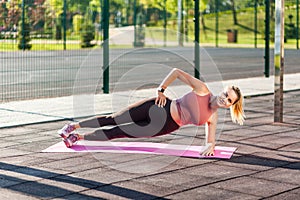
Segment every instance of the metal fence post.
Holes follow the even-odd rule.
[[[195,67],[194,76],[199,79],[200,77],[200,69],[199,46],[200,41],[199,40],[200,31],[199,30],[199,0],[194,0],[195,5],[194,10],[195,14],[194,15],[194,23],[195,33],[194,38],[195,36],[194,46],[195,44],[194,49],[195,59],[194,63]]]
[[[164,47],[168,46],[166,45],[167,39],[167,17],[166,4],[166,0],[164,0],[164,7],[163,11],[164,15],[163,13],[164,19],[164,26],[163,24],[164,30]]]
[[[183,8],[182,8],[183,6],[182,1],[184,0],[178,0],[177,3],[178,1],[177,5],[178,3],[177,7],[178,5],[177,9],[178,8],[177,16],[178,20],[177,22],[178,22],[177,28],[178,28],[177,32],[178,46],[183,46],[183,31],[182,33],[183,27],[182,28],[183,23],[182,25],[183,18],[182,20],[183,14]]]
[[[257,8],[258,0],[255,0],[254,9],[254,47],[257,48]]]
[[[109,0],[104,0],[103,11],[103,33],[103,73],[103,92],[105,93],[109,93]]]
[[[296,3],[296,44],[298,50],[299,48],[299,0],[297,0]]]
[[[264,70],[265,77],[269,77],[270,59],[270,49],[269,44],[270,36],[269,38],[270,30],[270,4],[269,0],[265,0],[265,58],[264,56],[265,62],[265,72]]]
[[[66,50],[66,28],[67,30],[66,25],[66,16],[67,8],[67,4],[66,0],[64,0],[63,5],[63,49]]]
[[[218,36],[219,30],[219,0],[215,0],[215,10],[216,18],[216,22],[215,26],[216,26],[215,30],[216,28],[215,33],[215,44],[217,48],[218,46],[218,42],[219,44],[218,38],[219,40]]]
[[[22,30],[21,35],[22,35],[21,44],[22,50],[25,50],[25,29],[24,31],[25,27],[25,0],[22,0],[22,5],[21,3],[22,9],[22,16],[21,14],[22,21],[21,19],[22,23],[21,21]]]
[[[134,14],[133,18],[134,32],[134,42],[133,46],[135,47],[137,43],[137,31],[136,27],[137,19],[136,20],[137,16],[137,13],[136,0],[134,0],[133,9],[134,13],[132,14]]]

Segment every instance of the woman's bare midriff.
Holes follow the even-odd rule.
[[[180,126],[181,126],[181,124],[180,115],[179,115],[176,103],[176,100],[172,100],[171,105],[171,110],[170,108],[171,114],[171,115],[174,121]]]

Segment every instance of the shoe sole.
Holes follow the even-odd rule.
[[[64,135],[66,134],[61,133],[60,129],[58,132],[57,130],[57,134],[64,139],[65,139],[69,136]]]
[[[70,145],[69,141],[66,139],[63,140],[63,141],[66,147],[69,148],[73,145]]]

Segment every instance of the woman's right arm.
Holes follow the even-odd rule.
[[[162,82],[160,85],[160,87],[166,89],[171,83],[177,79],[181,80],[183,82],[188,85],[197,93],[207,93],[208,91],[207,87],[205,83],[180,69],[174,68],[166,77]]]

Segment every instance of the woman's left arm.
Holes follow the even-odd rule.
[[[214,155],[215,145],[215,137],[216,133],[217,121],[218,117],[217,112],[215,112],[208,121],[205,125],[206,143],[206,148],[201,154],[205,156],[212,156]]]
[[[209,93],[208,87],[207,87],[205,83],[198,79],[185,72],[182,70],[175,68],[172,69],[172,70],[165,78],[162,82],[159,87],[163,89],[164,90],[174,81],[177,79],[178,79],[189,86],[198,94],[203,95]],[[162,107],[165,106],[166,102],[166,97],[162,92],[158,92],[158,95],[155,102],[157,105]]]

